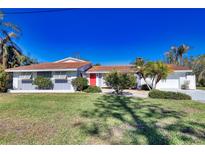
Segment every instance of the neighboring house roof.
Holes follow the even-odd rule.
[[[125,72],[132,72],[136,70],[133,67],[133,65],[128,65],[126,66],[94,66],[87,71],[87,73],[91,73],[106,72],[114,71]],[[170,64],[168,64],[168,67],[173,70],[176,71],[191,71],[191,69],[189,67],[181,66],[174,65]]]
[[[7,68],[6,72],[16,72],[25,71],[23,72],[30,71],[48,71],[65,70],[75,70],[84,66],[90,64],[90,62],[59,62],[57,63],[48,63],[34,64],[26,66],[22,66],[14,68],[8,69]]]

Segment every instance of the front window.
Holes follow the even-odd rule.
[[[30,72],[22,72],[19,77],[22,79],[31,79],[32,77],[32,73]]]
[[[60,72],[54,72],[53,77],[56,79],[66,79],[67,77],[67,72],[63,72],[59,71]]]
[[[37,76],[39,76],[47,78],[51,78],[52,76],[52,72],[37,72]]]

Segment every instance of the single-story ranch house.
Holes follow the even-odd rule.
[[[11,72],[13,75],[13,87],[9,92],[37,92],[42,91],[37,89],[35,85],[32,84],[32,82],[37,76],[41,76],[45,77],[50,78],[54,85],[52,90],[42,90],[45,92],[73,92],[75,91],[71,83],[72,79],[80,76],[88,79],[89,85],[93,86],[106,87],[105,83],[104,78],[106,74],[112,71],[127,72],[131,72],[135,73],[137,82],[139,87],[145,83],[137,74],[133,69],[132,65],[122,66],[93,66],[91,62],[86,61],[79,59],[70,57],[54,62],[49,63],[33,64],[32,65],[16,67],[16,68],[7,69],[6,72]],[[156,89],[181,89],[181,87],[185,82],[189,82],[189,89],[196,89],[195,76],[190,68],[181,66],[169,65],[173,71],[167,78],[166,80],[162,80],[157,84]],[[149,79],[146,80],[149,82]]]

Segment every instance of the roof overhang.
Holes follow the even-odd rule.
[[[8,70],[10,69],[6,70],[4,71],[6,72],[44,72],[57,71],[76,71],[79,69],[75,68],[71,68],[73,69],[40,69],[26,70]]]
[[[194,72],[191,70],[175,70],[172,72]]]
[[[135,73],[135,71],[120,71],[116,70],[113,70],[109,71],[96,71],[88,72],[90,71],[86,72],[87,74],[98,73],[109,73],[115,71],[125,73]]]
[[[89,71],[91,72],[87,71],[86,73],[88,74],[97,73],[109,73],[113,71]],[[194,72],[191,70],[173,70],[173,72]],[[126,73],[127,72],[131,73],[138,72],[136,71],[119,71],[117,72],[122,72]]]

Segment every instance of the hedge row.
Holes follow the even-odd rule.
[[[100,88],[96,86],[89,86],[88,88],[84,90],[84,92],[91,93],[100,93],[101,92],[101,88]]]
[[[183,100],[190,100],[192,99],[190,95],[189,97],[189,95],[178,92],[161,91],[159,91],[161,90],[153,90],[149,92],[149,97],[154,98],[164,99],[168,99]]]

